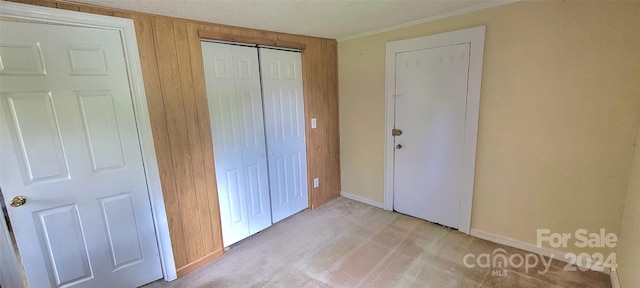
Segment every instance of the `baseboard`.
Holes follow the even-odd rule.
[[[224,249],[220,249],[211,253],[184,266],[177,269],[177,276],[178,278],[183,276],[194,270],[223,255],[224,251]]]
[[[570,262],[570,259],[566,258],[565,255],[567,252],[551,248],[543,247],[539,247],[535,244],[511,238],[505,236],[499,235],[477,229],[473,228],[470,231],[470,235],[481,239],[519,249],[533,253],[545,256],[560,261],[568,263]],[[610,267],[605,267],[603,273],[608,274],[612,273]]]
[[[611,280],[612,288],[621,288],[617,272],[616,270],[611,270],[610,274]]]
[[[519,240],[500,235],[495,234],[477,229],[473,228],[470,231],[470,235],[481,239],[500,244],[512,247],[541,255],[565,262],[568,260],[563,256],[565,252],[549,248],[542,247],[538,247],[537,245]]]
[[[383,203],[372,200],[361,196],[343,191],[341,191],[340,194],[343,197],[360,202],[379,208],[383,208]]]

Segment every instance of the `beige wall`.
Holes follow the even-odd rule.
[[[385,130],[384,125],[385,42],[486,25],[486,33],[472,221],[472,228],[532,243],[536,243],[536,228],[546,228],[559,232],[573,232],[581,227],[596,232],[602,227],[611,232],[619,233],[640,111],[640,2],[533,2],[523,1],[339,43],[339,66],[342,190],[379,202],[383,202],[384,149]],[[566,251],[580,251],[572,246]]]
[[[625,206],[622,222],[622,226],[617,253],[619,266],[618,273],[622,287],[640,287],[640,274],[637,272],[640,271],[640,148],[637,146],[640,145],[640,132],[639,130],[631,173],[631,177],[626,197]]]

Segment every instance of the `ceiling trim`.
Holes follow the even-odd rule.
[[[520,1],[521,0],[495,0],[493,1],[485,2],[480,4],[444,13],[413,21],[388,27],[374,30],[353,35],[339,38],[338,37],[337,42],[341,42],[368,36],[399,29],[415,25],[433,21],[449,17],[468,13],[480,10],[489,8],[508,4]]]

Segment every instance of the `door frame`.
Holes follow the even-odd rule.
[[[175,280],[177,276],[172,249],[167,217],[154,145],[149,113],[141,68],[134,23],[131,19],[127,19],[37,6],[1,1],[0,6],[0,16],[9,19],[16,19],[30,21],[45,24],[67,25],[71,26],[112,30],[119,32],[124,46],[124,52],[133,106],[145,173],[154,226],[163,275],[166,281]],[[9,232],[5,226],[0,225],[0,238],[8,240]],[[11,278],[21,279],[21,275],[17,274]],[[13,251],[0,251],[0,255],[8,252],[13,253]],[[22,287],[21,283],[14,287]],[[0,249],[6,248],[0,244]],[[17,261],[15,265],[20,265]]]
[[[14,246],[8,230],[8,228],[3,215],[0,215],[0,267],[5,267],[0,272],[0,285],[6,285],[6,287],[22,287],[23,285],[22,277],[17,265],[20,265],[18,260],[14,252]]]
[[[385,132],[385,149],[384,202],[384,210],[393,210],[394,188],[394,138],[391,134],[395,121],[395,80],[396,54],[404,52],[468,43],[470,47],[469,69],[466,108],[465,131],[463,150],[462,177],[463,181],[461,193],[458,230],[466,234],[470,233],[476,154],[479,109],[485,32],[485,25],[471,28],[438,34],[386,43],[385,110],[386,119]]]

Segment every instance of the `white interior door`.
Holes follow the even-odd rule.
[[[267,143],[270,186],[271,190],[271,197],[272,219],[274,223],[300,211],[308,207],[307,172],[304,111],[301,54],[296,52],[259,48],[261,65],[265,118],[265,126]]]
[[[396,53],[395,128],[402,130],[402,134],[395,137],[394,188],[393,210],[454,228],[458,228],[462,182],[463,147],[465,134],[465,120],[469,63],[469,43],[400,53]]]
[[[257,48],[225,44],[204,42],[202,43],[209,110],[213,141],[216,172],[224,245],[228,246],[271,225],[271,212],[269,202],[269,191],[267,165],[258,58]]]
[[[162,274],[138,136],[120,32],[109,30],[28,23],[17,23],[3,21],[0,25],[0,151],[0,182],[30,287],[135,287],[160,278]],[[19,207],[10,207],[10,203],[15,196],[26,196],[26,203]]]

